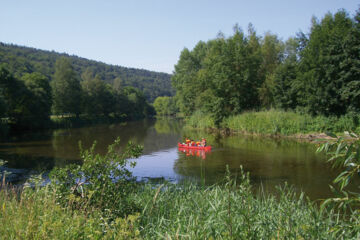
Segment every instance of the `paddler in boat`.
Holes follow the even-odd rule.
[[[186,137],[185,144],[186,146],[190,146],[190,144],[191,140],[187,138]]]
[[[197,146],[195,141],[191,139],[191,145],[189,146],[196,147]]]
[[[206,140],[207,139],[203,138],[202,137],[201,144],[200,146],[205,147],[206,145]]]

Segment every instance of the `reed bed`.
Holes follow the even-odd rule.
[[[320,212],[318,206],[305,199],[303,194],[297,195],[291,187],[285,186],[279,189],[279,196],[260,194],[256,196],[252,194],[248,179],[243,177],[243,182],[239,184],[228,182],[223,185],[207,187],[196,186],[191,184],[180,187],[176,185],[162,185],[156,189],[152,186],[145,186],[143,192],[139,193],[138,198],[143,207],[143,211],[140,215],[140,223],[139,228],[144,239],[356,239],[360,238],[359,229],[359,218],[355,213],[350,216],[340,215],[331,210]]]
[[[245,112],[241,114],[224,118],[220,125],[220,128],[228,129],[234,132],[242,132],[260,134],[278,134],[287,135],[313,133],[319,133],[328,131],[339,133],[345,131],[349,131],[360,132],[360,126],[359,122],[360,116],[355,114],[348,114],[340,117],[332,116],[312,116],[308,114],[289,111],[275,110],[267,110],[269,111],[249,112]],[[216,128],[211,116],[202,114],[199,112],[195,112],[186,122],[187,127],[201,129]]]
[[[199,111],[196,111],[191,117],[186,120],[186,123],[185,128],[188,127],[192,128],[201,129],[215,128],[215,121],[210,117],[212,116],[204,114]]]
[[[6,239],[360,239],[360,221],[357,211],[349,215],[341,215],[331,210],[320,211],[318,206],[305,199],[303,194],[299,195],[290,187],[279,188],[278,196],[261,194],[256,195],[252,193],[248,178],[242,178],[241,184],[230,181],[217,185],[207,187],[191,184],[180,185],[168,184],[157,186],[146,184],[132,197],[138,202],[142,209],[140,213],[136,213],[125,218],[107,219],[97,209],[88,209],[84,211],[74,210],[70,205],[66,207],[57,204],[55,191],[47,186],[40,188],[26,188],[19,192],[13,188],[1,189],[0,194],[0,236],[6,236]]]
[[[134,227],[134,223],[139,216],[134,215],[123,219],[119,218],[114,221],[110,222],[100,214],[100,211],[93,209],[86,212],[73,210],[71,206],[67,207],[63,207],[56,203],[56,193],[48,187],[38,187],[32,188],[26,187],[19,192],[19,189],[8,186],[0,190],[0,238],[3,239],[138,239],[140,233]]]

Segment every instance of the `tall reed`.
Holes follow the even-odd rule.
[[[261,134],[275,134],[290,135],[300,133],[309,133],[330,131],[332,132],[355,131],[359,132],[360,130],[359,115],[355,114],[349,114],[339,117],[331,116],[327,117],[323,116],[312,116],[308,114],[289,111],[275,110],[267,110],[269,111],[251,112],[245,112],[241,114],[227,117],[221,122],[220,127],[229,129],[233,131]],[[200,112],[195,112],[186,122],[187,127],[200,129],[215,128],[214,120],[212,119],[210,115],[205,115]]]
[[[49,187],[41,187],[19,189],[8,187],[7,191],[0,189],[0,238],[3,239],[135,239],[139,238],[139,232],[135,227],[138,216],[129,216],[126,218],[119,218],[113,221],[110,221],[102,216],[100,211],[93,209],[86,212],[80,211],[74,211],[71,206],[67,207],[61,207],[56,200],[56,192],[51,191]]]
[[[203,114],[202,112],[198,111],[196,111],[193,115],[186,120],[186,125],[185,127],[197,128],[198,129],[215,128],[215,122],[211,117],[210,115]]]
[[[168,185],[162,186],[161,191],[150,186],[145,186],[142,192],[138,193],[137,198],[143,209],[140,218],[140,226],[141,234],[144,239],[264,239],[352,239],[360,237],[359,219],[355,212],[352,218],[346,220],[330,210],[325,213],[320,213],[317,206],[305,199],[303,193],[299,196],[291,187],[285,186],[279,189],[279,196],[275,197],[271,195],[260,194],[256,196],[252,193],[248,175],[243,175],[240,182],[234,185],[231,181],[224,184],[207,187],[187,184],[180,187],[176,185]]]
[[[97,208],[88,208],[84,210],[76,210],[71,206],[62,206],[57,204],[56,189],[46,186],[41,188],[25,187],[20,193],[13,188],[7,191],[0,191],[0,236],[6,236],[6,239],[152,239],[360,239],[360,219],[357,212],[346,215],[339,215],[331,209],[326,208],[321,213],[318,206],[306,199],[302,193],[299,197],[291,187],[286,186],[279,188],[277,197],[261,193],[254,195],[250,185],[249,176],[240,171],[240,179],[235,183],[230,176],[225,182],[210,186],[187,184],[183,185],[165,184],[158,187],[145,183],[133,197],[141,207],[141,212],[124,218],[108,219]]]

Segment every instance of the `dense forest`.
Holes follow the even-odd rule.
[[[152,106],[148,104],[142,91],[131,86],[123,86],[119,80],[115,79],[113,84],[109,84],[102,80],[100,75],[94,73],[91,69],[87,69],[79,76],[68,58],[61,57],[56,60],[54,68],[54,73],[51,77],[52,81],[45,75],[39,72],[23,73],[21,76],[19,72],[13,73],[8,69],[9,64],[0,63],[0,135],[5,135],[9,126],[17,130],[47,128],[54,126],[54,120],[61,121],[72,119],[77,121],[80,119],[94,119],[131,120],[144,118],[155,114]]]
[[[220,33],[215,39],[205,42],[201,41],[191,50],[186,48],[182,51],[172,79],[173,86],[176,90],[176,97],[170,98],[162,99],[154,104],[155,110],[159,106],[170,106],[171,110],[163,110],[164,113],[178,111],[186,117],[196,113],[211,116],[217,126],[228,116],[239,114],[245,111],[260,110],[273,108],[307,113],[312,115],[339,116],[346,114],[358,114],[360,110],[360,9],[353,18],[344,10],[340,10],[334,14],[328,13],[320,20],[313,18],[311,22],[311,28],[309,33],[298,32],[296,36],[283,41],[275,34],[267,33],[260,37],[250,23],[247,34],[236,25],[232,36],[226,37]]]
[[[36,72],[40,73],[46,77],[51,81],[55,72],[55,64],[57,59],[64,57],[68,59],[77,75],[80,76],[86,71],[98,76],[98,78],[106,83],[120,85],[124,87],[131,86],[136,88],[143,92],[145,97],[149,102],[153,102],[156,97],[161,96],[172,96],[174,92],[171,87],[170,74],[155,72],[141,69],[129,68],[107,64],[75,56],[71,56],[64,53],[59,53],[52,51],[47,51],[26,47],[9,44],[0,43],[0,63],[7,63],[7,69],[17,78],[21,78],[23,74]]]

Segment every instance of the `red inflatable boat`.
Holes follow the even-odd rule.
[[[187,149],[204,150],[207,151],[211,150],[211,146],[204,146],[206,147],[200,146],[189,146],[185,144],[178,143],[178,147],[180,148]]]

